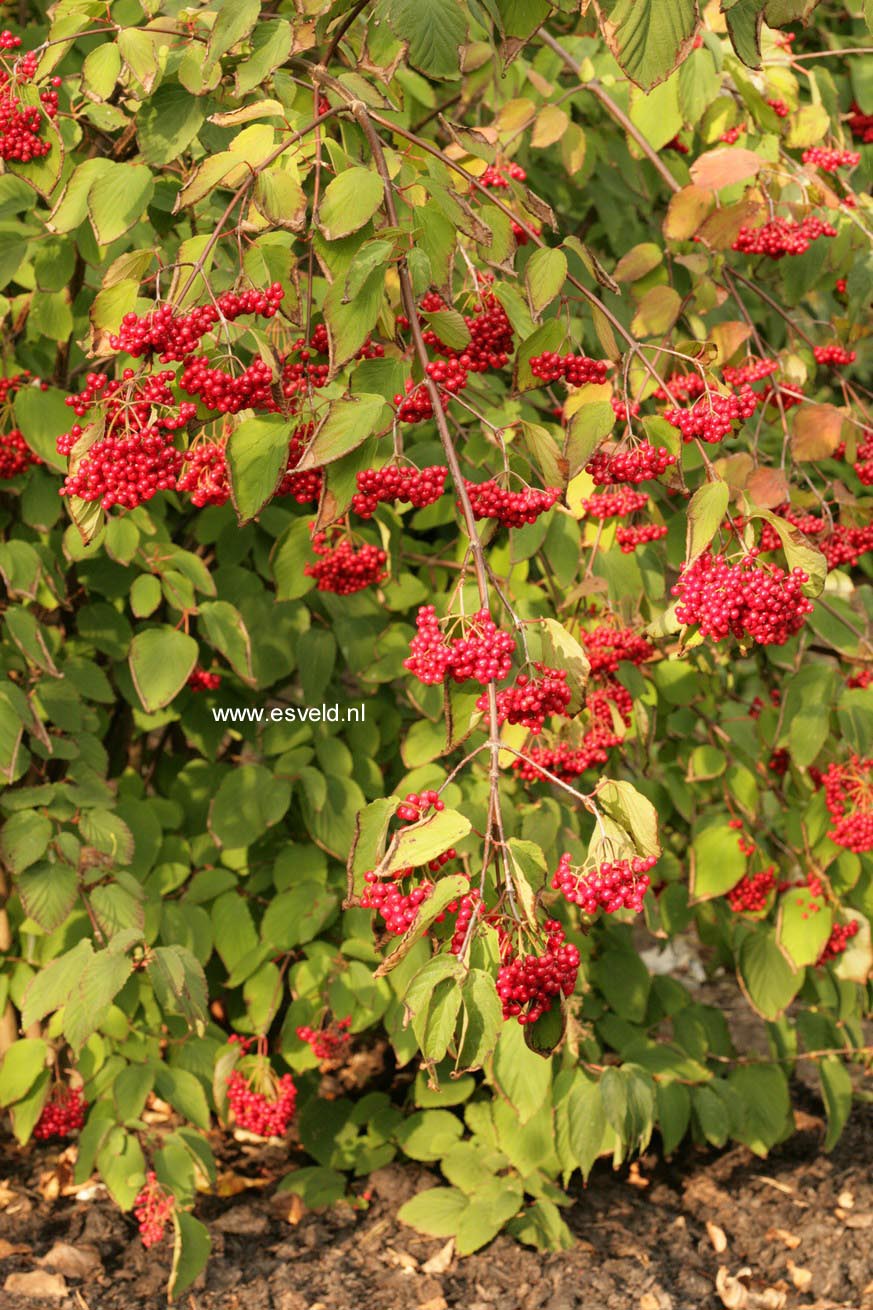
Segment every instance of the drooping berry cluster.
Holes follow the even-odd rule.
[[[534,1023],[551,1009],[557,997],[571,995],[575,987],[580,959],[578,948],[566,941],[563,927],[555,919],[545,922],[546,941],[540,954],[514,955],[508,941],[504,951],[504,961],[498,973],[497,991],[502,1003],[504,1020],[515,1016],[522,1025]]]
[[[623,553],[633,553],[638,546],[647,544],[665,537],[668,531],[668,526],[651,523],[625,527],[627,526],[619,526],[616,531],[616,539]]]
[[[407,503],[418,509],[434,503],[444,494],[448,469],[442,466],[432,466],[422,469],[389,465],[379,469],[363,470],[356,475],[357,491],[351,502],[351,509],[360,517],[368,519],[372,517],[379,503]]]
[[[814,215],[807,215],[800,221],[776,217],[758,228],[741,227],[732,246],[733,250],[749,254],[764,255],[775,260],[805,253],[813,242],[822,237],[836,237],[836,229]]]
[[[671,593],[679,599],[675,615],[682,625],[699,625],[701,634],[717,642],[731,633],[739,639],[748,637],[757,644],[782,645],[800,629],[814,607],[801,591],[809,576],[795,568],[789,573],[775,565],[758,563],[757,550],[734,562],[721,555],[702,554],[689,566],[683,565],[678,580]]]
[[[478,180],[481,186],[488,188],[506,189],[509,185],[509,179],[525,181],[527,176],[525,171],[520,165],[510,162],[506,167],[505,173],[493,165],[489,165]],[[529,240],[529,235],[526,229],[513,219],[511,225],[514,237],[519,246],[525,246]],[[534,231],[539,232],[539,228],[534,227]]]
[[[516,643],[510,635],[497,627],[486,610],[477,611],[466,623],[462,635],[447,643],[433,605],[419,608],[416,620],[417,633],[410,643],[410,654],[403,666],[423,683],[433,685],[440,683],[448,676],[458,683],[473,679],[484,686],[493,681],[500,681],[508,675]]]
[[[29,467],[41,465],[43,461],[31,450],[19,429],[13,428],[0,436],[0,480],[9,480],[27,471]]]
[[[745,874],[727,894],[727,899],[731,910],[735,913],[758,914],[766,908],[768,899],[776,884],[775,873],[772,866],[752,876]]]
[[[33,1130],[33,1136],[38,1140],[47,1140],[53,1137],[66,1138],[82,1129],[88,1104],[83,1097],[81,1089],[64,1084],[55,1084],[47,1101]]]
[[[603,384],[606,380],[609,362],[571,353],[562,355],[555,352],[545,352],[540,355],[532,357],[529,362],[531,373],[547,384],[561,379],[570,385],[578,387],[591,383]]]
[[[632,448],[611,453],[602,450],[595,453],[585,466],[595,485],[600,486],[625,483],[634,485],[659,476],[669,467],[677,462],[677,456],[672,454],[665,448],[657,448],[646,442],[642,442]]]
[[[316,562],[307,564],[304,568],[305,575],[316,579],[318,590],[341,595],[349,595],[373,585],[377,585],[388,576],[384,566],[388,556],[382,548],[366,543],[356,548],[350,539],[344,536],[337,541],[335,535],[330,539],[326,533],[317,533],[312,540],[313,551],[320,557]]]
[[[616,517],[626,517],[646,507],[649,500],[648,494],[627,489],[621,489],[613,492],[597,493],[582,502],[581,508],[587,516],[599,521],[603,521]]]
[[[585,914],[594,915],[601,907],[608,915],[625,908],[637,913],[642,911],[644,897],[651,884],[649,873],[657,862],[657,857],[639,857],[602,861],[594,867],[572,865],[572,857],[566,853],[561,856],[551,884],[553,889],[561,892],[567,900],[580,907]]]
[[[856,151],[822,147],[813,147],[805,150],[802,155],[803,163],[815,166],[823,171],[830,173],[836,172],[840,168],[854,168],[860,163],[860,153]]]
[[[567,681],[567,670],[554,669],[538,662],[533,665],[540,676],[532,677],[525,674],[519,674],[513,685],[498,692],[496,699],[499,724],[507,722],[524,726],[535,736],[541,732],[545,719],[554,715],[566,716],[572,693]],[[476,701],[477,708],[484,712],[488,711],[488,695],[484,692]]]
[[[594,629],[581,631],[581,640],[589,660],[591,677],[607,677],[617,673],[621,661],[626,661],[638,667],[650,659],[655,653],[654,645],[643,635],[629,628],[618,627],[611,624],[600,624]]]
[[[135,358],[157,353],[162,363],[182,362],[194,353],[203,337],[221,322],[232,322],[241,316],[251,314],[270,319],[275,316],[284,295],[282,285],[274,282],[265,291],[249,290],[239,293],[227,291],[213,303],[196,307],[185,314],[178,314],[172,305],[163,305],[143,316],[130,312],[123,317],[118,333],[108,339],[113,350],[122,351]]]
[[[216,690],[221,684],[221,675],[217,673],[208,671],[196,666],[187,680],[187,685],[196,693]]]
[[[857,853],[873,850],[873,758],[863,758],[853,754],[847,764],[831,763],[823,776],[826,803],[833,825],[828,835],[835,843]]]
[[[186,394],[197,397],[206,408],[222,414],[233,414],[248,408],[271,412],[278,409],[272,392],[273,374],[270,365],[260,356],[235,374],[210,364],[208,356],[202,355],[189,360],[179,380],[179,386]]]
[[[420,793],[412,792],[406,794],[403,801],[397,808],[396,815],[401,822],[408,823],[414,823],[425,817],[432,808],[434,812],[442,812],[446,806],[436,790],[429,789]]]
[[[604,765],[608,761],[610,751],[621,744],[622,738],[607,726],[596,722],[593,727],[586,731],[580,743],[574,745],[566,741],[560,741],[548,746],[535,743],[529,747],[524,758],[518,758],[513,761],[512,768],[524,782],[548,781],[548,773],[563,780],[572,782],[590,769]]]
[[[183,454],[182,469],[177,481],[177,490],[188,493],[193,504],[199,508],[209,505],[224,505],[230,498],[230,489],[224,441],[201,441]]]
[[[393,881],[380,881],[372,871],[365,874],[366,885],[360,897],[362,907],[376,910],[382,919],[387,933],[402,936],[415,921],[419,908],[432,894],[435,885],[429,881],[424,881],[405,892]],[[396,878],[405,877],[413,873],[411,868],[400,871]]]
[[[754,413],[759,401],[759,396],[747,386],[731,395],[709,392],[702,396],[689,409],[668,407],[663,416],[672,425],[680,430],[685,443],[699,439],[711,444],[717,443],[732,432],[735,423],[743,423]]]
[[[790,109],[786,102],[780,99],[768,98],[766,102],[774,111],[779,118],[785,118],[790,114]],[[790,33],[789,36],[793,39],[795,34]]]
[[[175,1198],[158,1180],[155,1171],[149,1171],[146,1175],[146,1182],[134,1201],[133,1212],[138,1224],[141,1240],[144,1247],[148,1248],[162,1242],[167,1224],[171,1221],[175,1205]]]
[[[822,346],[817,346],[813,348],[814,357],[819,364],[833,367],[837,367],[854,363],[856,359],[856,352],[845,348],[838,344],[833,344]]]
[[[849,920],[848,922],[834,924],[828,939],[816,962],[816,967],[821,967],[842,955],[845,951],[849,943],[858,933],[861,927],[857,920]]]
[[[552,508],[561,495],[561,489],[552,487],[543,489],[527,488],[522,491],[511,491],[501,486],[492,479],[478,484],[465,480],[465,485],[475,520],[494,519],[506,528],[519,528],[537,521],[538,517]]]
[[[270,1068],[259,1062],[259,1067],[247,1077],[240,1069],[233,1069],[227,1080],[227,1099],[238,1127],[261,1137],[282,1137],[294,1114],[296,1102],[296,1088],[290,1073],[277,1078]],[[256,1091],[252,1081],[257,1078],[260,1088]]]
[[[60,491],[61,496],[74,496],[89,502],[98,501],[107,511],[116,505],[126,509],[132,509],[149,500],[160,491],[173,489],[182,466],[183,455],[164,434],[153,428],[123,437],[107,436],[92,446],[74,474],[67,476]]]
[[[39,62],[39,52],[31,51],[18,60],[11,70],[0,65],[0,160],[27,164],[50,153],[51,143],[42,137],[44,118],[55,119],[58,109],[58,96],[56,88],[61,85],[61,77],[50,78],[50,87],[39,92],[40,105],[22,104],[17,88],[32,82]],[[0,35],[0,51],[10,51],[20,48],[21,39],[5,29]]]
[[[851,102],[849,119],[847,120],[849,129],[853,137],[865,144],[873,144],[873,114],[867,114],[863,112],[857,102]]]
[[[333,1020],[328,1026],[315,1029],[305,1025],[296,1027],[296,1036],[309,1045],[316,1058],[321,1061],[333,1061],[341,1058],[351,1040],[350,1029],[352,1020],[349,1016],[339,1020]]]

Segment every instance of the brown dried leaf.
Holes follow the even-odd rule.
[[[727,1238],[723,1229],[710,1221],[706,1221],[706,1228],[710,1241],[716,1253],[721,1254],[727,1249]]]
[[[30,1272],[21,1272],[10,1274],[4,1284],[4,1291],[33,1299],[42,1298],[60,1300],[67,1297],[67,1283],[62,1275],[37,1270]]]
[[[77,1247],[65,1242],[56,1242],[47,1254],[36,1263],[69,1278],[85,1279],[102,1270],[102,1263],[97,1249],[92,1246]]]
[[[750,225],[762,212],[763,208],[759,200],[747,198],[736,203],[715,210],[704,222],[698,230],[697,235],[701,242],[713,249],[727,249],[733,244],[741,227]]]
[[[793,457],[800,461],[823,459],[831,455],[840,443],[844,416],[840,410],[829,404],[800,405],[795,411],[791,447]]]
[[[422,1272],[432,1275],[444,1273],[451,1265],[454,1253],[454,1238],[450,1238],[439,1251],[422,1265]]]
[[[801,1238],[788,1230],[783,1228],[771,1228],[765,1233],[765,1238],[770,1241],[779,1240],[790,1249],[796,1249],[801,1243]]]
[[[812,1283],[813,1275],[811,1271],[803,1267],[796,1265],[793,1261],[789,1259],[787,1265],[792,1282],[795,1288],[800,1291],[806,1291]]]
[[[716,1290],[726,1310],[745,1310],[749,1305],[749,1295],[747,1287],[739,1280],[747,1276],[751,1275],[751,1269],[747,1267],[740,1270],[737,1276],[731,1275],[727,1267],[723,1266],[718,1269],[716,1280]]]
[[[690,173],[694,184],[700,188],[716,191],[726,186],[755,177],[761,169],[763,161],[754,151],[738,148],[717,148],[707,152],[697,158],[691,166]]]
[[[755,506],[762,509],[773,509],[788,500],[789,490],[787,479],[784,470],[758,467],[749,477],[746,483],[746,490]]]

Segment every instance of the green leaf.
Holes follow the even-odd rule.
[[[207,1132],[210,1126],[210,1112],[203,1086],[199,1079],[192,1073],[184,1069],[171,1067],[161,1062],[155,1070],[155,1087],[158,1095],[167,1102],[185,1119]]]
[[[397,1213],[398,1220],[426,1235],[436,1237],[455,1237],[460,1230],[463,1219],[470,1203],[464,1193],[457,1188],[433,1187],[419,1193],[401,1207]]]
[[[252,31],[258,21],[261,9],[260,0],[223,0],[212,28],[203,65],[204,77],[217,64],[221,57],[245,39]]]
[[[567,477],[571,479],[580,472],[601,443],[612,430],[617,419],[610,402],[597,400],[588,402],[574,409],[568,422],[564,445],[564,455],[567,465]]]
[[[823,591],[828,571],[827,561],[824,555],[810,544],[809,540],[797,527],[786,520],[765,510],[755,510],[751,517],[763,518],[774,528],[780,537],[788,569],[801,568],[808,576],[809,580],[803,587],[803,594],[815,598]]]
[[[630,1065],[618,1067],[610,1066],[605,1069],[600,1080],[600,1089],[605,1117],[617,1134],[626,1156],[636,1150],[643,1151],[649,1143],[654,1124],[655,1096],[654,1084],[650,1077]]]
[[[145,102],[136,115],[137,137],[143,162],[153,167],[161,167],[180,158],[197,135],[205,120],[202,102],[177,83],[169,81],[162,84]],[[120,41],[132,34],[129,30],[120,32]]]
[[[131,643],[129,655],[129,666],[134,685],[143,707],[149,712],[154,712],[167,706],[185,685],[197,662],[198,648],[196,641],[188,635],[169,626],[144,629],[136,633]]]
[[[7,1050],[0,1065],[0,1105],[6,1107],[23,1098],[30,1090],[47,1065],[49,1054],[49,1045],[45,1040],[33,1038],[23,1038],[15,1041]]]
[[[690,564],[708,548],[724,519],[730,496],[730,489],[726,482],[717,481],[705,483],[694,493],[688,506],[687,517],[686,563]]]
[[[700,14],[696,0],[595,0],[595,7],[601,22],[601,30],[608,46],[622,69],[635,84],[646,90],[667,78],[689,48],[700,21]]]
[[[171,1297],[176,1297],[193,1284],[206,1265],[211,1251],[211,1239],[208,1229],[202,1223],[187,1212],[174,1210],[173,1217],[175,1236],[172,1268],[170,1276],[169,1291]]]
[[[262,765],[240,765],[225,775],[211,804],[208,823],[211,834],[218,845],[231,849],[247,848],[282,819],[290,805],[291,788],[287,780],[276,778]]]
[[[790,1104],[787,1080],[781,1069],[771,1065],[750,1065],[732,1070],[729,1076],[729,1084],[739,1096],[745,1108],[745,1116],[742,1125],[734,1130],[734,1136],[757,1155],[764,1156],[791,1129]]]
[[[108,245],[126,232],[143,216],[154,191],[154,180],[149,169],[141,165],[131,164],[118,164],[95,180],[88,193],[88,211],[98,244]]]
[[[726,11],[726,22],[730,39],[739,58],[749,67],[759,68],[761,63],[761,48],[760,41],[766,0],[735,0]]]
[[[108,949],[95,953],[82,970],[76,987],[64,1007],[63,1026],[64,1035],[77,1054],[91,1035],[100,1027],[107,1015],[114,999],[132,972],[132,963],[124,954]]]
[[[503,1024],[502,1004],[497,993],[495,980],[490,972],[473,968],[462,983],[463,1018],[456,1067],[457,1071],[480,1068],[492,1054],[496,1046]]]
[[[198,612],[198,621],[202,623],[210,644],[225,657],[237,675],[245,681],[252,681],[252,662],[251,643],[248,630],[238,610],[227,601],[210,601],[201,603]]]
[[[42,814],[25,810],[7,818],[0,839],[0,860],[14,874],[20,873],[43,856],[51,839],[53,828],[51,821]]]
[[[464,6],[445,3],[441,0],[387,0],[388,22],[396,36],[407,45],[407,59],[412,66],[431,77],[453,79],[460,75],[460,49],[467,39],[467,13]]]
[[[751,1005],[761,1017],[773,1021],[782,1014],[799,990],[804,980],[805,970],[793,968],[780,949],[774,932],[760,923],[743,939],[738,958],[738,975],[741,986]]]
[[[304,880],[287,891],[279,894],[270,901],[261,924],[261,937],[278,951],[286,951],[310,941],[319,936],[326,924],[332,919],[338,903],[338,897],[317,883]]]
[[[300,471],[322,466],[333,462],[359,447],[376,429],[385,410],[385,402],[382,396],[374,394],[362,394],[332,401],[325,417],[319,425],[296,467]]]
[[[443,809],[416,823],[404,827],[394,835],[385,856],[375,870],[380,878],[410,866],[417,867],[426,864],[452,847],[471,831],[470,821],[463,815],[451,809]]]
[[[688,1088],[679,1082],[665,1083],[659,1082],[656,1087],[657,1120],[662,1142],[662,1149],[665,1156],[669,1156],[679,1145],[688,1129],[691,1115],[691,1094]]]
[[[320,1166],[311,1166],[298,1169],[282,1178],[276,1189],[279,1193],[289,1192],[300,1196],[308,1210],[333,1206],[346,1195],[346,1176],[334,1169]]]
[[[66,406],[64,393],[54,388],[44,392],[37,387],[26,386],[16,393],[13,402],[15,421],[32,450],[52,468],[59,471],[66,470],[66,460],[56,452],[56,438],[70,429],[73,418],[70,408]]]
[[[141,1116],[147,1099],[154,1086],[155,1070],[154,1066],[147,1064],[129,1064],[113,1082],[112,1093],[119,1120],[123,1123],[133,1120],[138,1120]]]
[[[25,992],[22,1010],[22,1023],[25,1028],[42,1019],[48,1014],[64,1006],[74,990],[87,963],[94,955],[89,939],[82,939],[69,951],[54,960],[35,974],[29,983]]]
[[[819,1085],[827,1113],[828,1127],[824,1145],[825,1152],[833,1149],[842,1133],[851,1111],[853,1099],[853,1086],[851,1077],[843,1061],[836,1057],[824,1057],[818,1064]]]
[[[59,862],[41,862],[21,874],[17,880],[17,889],[26,913],[47,933],[53,932],[65,922],[75,903],[78,893],[76,871],[70,865]]]
[[[513,1020],[504,1024],[498,1040],[493,1062],[493,1079],[499,1091],[513,1107],[522,1125],[526,1124],[542,1106],[550,1090],[552,1078],[551,1062],[543,1060],[525,1045],[523,1027]]]
[[[317,222],[326,239],[330,241],[337,240],[357,231],[371,219],[382,203],[384,196],[383,182],[376,171],[363,167],[351,167],[343,170],[326,187],[318,209]]]
[[[545,307],[560,294],[567,276],[567,258],[561,250],[549,248],[540,248],[535,251],[529,259],[525,269],[525,284],[529,302],[533,316],[537,318]]]
[[[654,805],[629,782],[604,780],[598,788],[598,802],[606,814],[619,824],[631,837],[640,854],[644,856],[659,856],[661,852],[658,815]]]
[[[833,922],[833,913],[823,896],[814,896],[806,887],[795,887],[786,891],[780,899],[776,931],[776,940],[791,966],[798,969],[816,962],[829,938]]]
[[[261,85],[275,68],[284,63],[291,52],[293,40],[291,24],[285,20],[269,20],[262,17],[257,23],[251,35],[251,53],[235,67],[235,88],[237,96],[243,96]]]
[[[448,1110],[432,1109],[415,1113],[402,1124],[396,1135],[398,1142],[405,1155],[420,1161],[435,1161],[448,1152],[459,1140],[463,1133],[463,1124],[459,1118]]]
[[[147,971],[159,1004],[165,1012],[182,1014],[191,1029],[202,1036],[207,1018],[207,988],[203,968],[191,952],[181,945],[154,948],[148,963]]]
[[[604,1150],[607,1133],[607,1122],[599,1083],[591,1079],[587,1075],[577,1072],[570,1089],[566,1103],[562,1108],[567,1117],[570,1148],[586,1181],[594,1164]]]
[[[692,844],[692,872],[690,885],[691,895],[695,901],[705,901],[725,894],[737,884],[746,872],[746,860],[738,845],[738,833],[725,822],[703,828],[695,834]]]
[[[228,441],[226,451],[233,503],[241,524],[252,520],[274,495],[287,468],[290,437],[296,424],[276,414],[245,419],[233,429]]]

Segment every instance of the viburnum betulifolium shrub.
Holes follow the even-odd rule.
[[[650,1144],[742,1142],[761,1156],[793,1131],[791,1081],[800,1061],[817,1072],[833,1145],[863,1074],[873,952],[873,345],[871,4],[782,0],[625,0],[444,3],[225,0],[198,10],[149,0],[58,0],[45,19],[0,36],[1,575],[2,579],[0,1101],[18,1141],[77,1138],[76,1180],[98,1175],[149,1246],[176,1237],[170,1289],[178,1295],[206,1263],[209,1234],[193,1212],[224,1131],[288,1139],[287,1188],[310,1206],[362,1200],[363,1178],[395,1157],[428,1162],[444,1179],[403,1206],[401,1220],[470,1253],[503,1229],[545,1250],[568,1243],[566,1185],[603,1155],[620,1164]],[[724,1014],[746,1009],[745,1042]],[[349,1074],[365,1051],[371,1080]]]

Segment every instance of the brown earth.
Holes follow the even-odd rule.
[[[620,1175],[599,1167],[566,1214],[577,1244],[565,1253],[541,1254],[502,1237],[474,1256],[458,1261],[444,1242],[421,1238],[393,1218],[399,1204],[435,1178],[418,1166],[392,1164],[371,1177],[372,1202],[306,1214],[293,1196],[276,1194],[273,1183],[288,1167],[278,1148],[232,1143],[222,1160],[226,1190],[244,1188],[230,1198],[203,1196],[196,1211],[212,1231],[213,1257],[205,1274],[178,1303],[186,1310],[447,1310],[721,1310],[873,1310],[873,1106],[860,1106],[832,1154],[821,1153],[822,1121],[814,1114],[800,1114],[798,1134],[763,1162],[741,1147],[718,1153],[687,1150],[667,1163],[652,1155]],[[33,1147],[22,1152],[8,1138],[0,1143],[0,1305],[3,1310],[150,1310],[165,1306],[169,1249],[143,1250],[133,1223],[99,1190],[88,1198],[56,1195],[66,1176],[57,1151]]]

